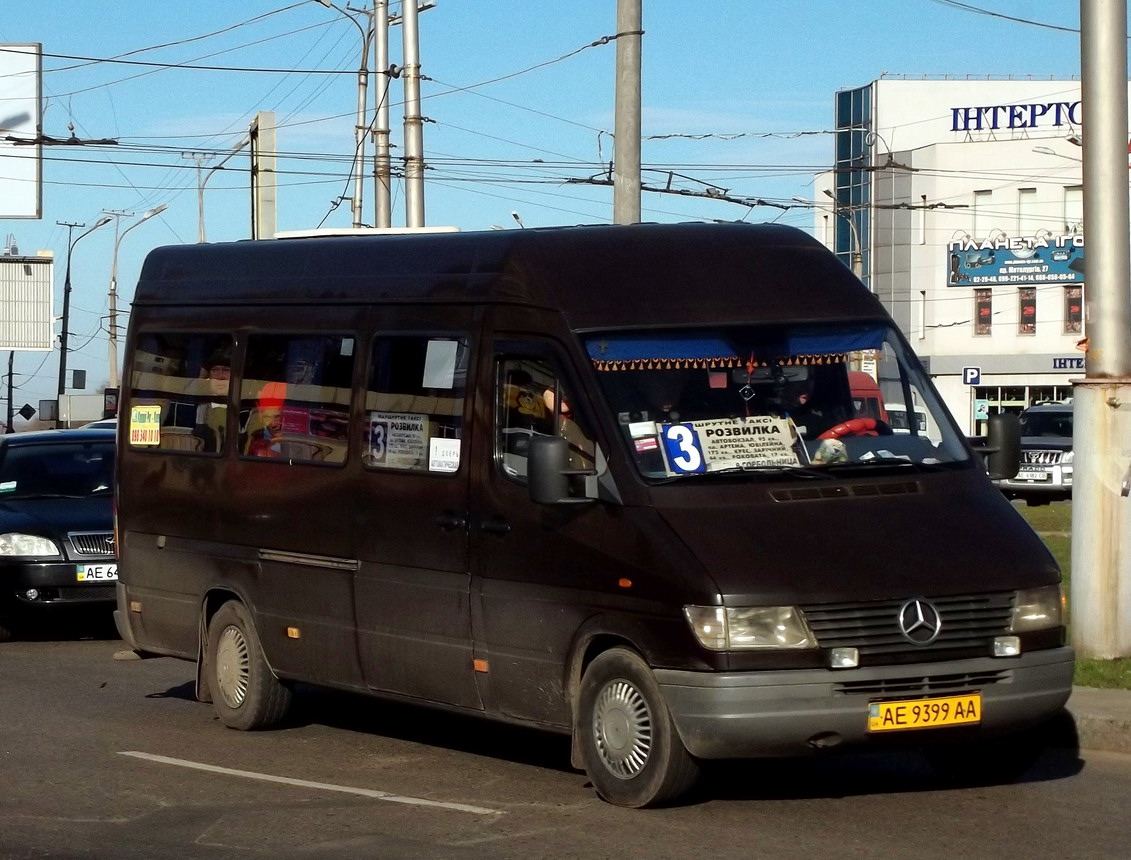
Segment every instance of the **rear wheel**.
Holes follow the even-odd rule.
[[[291,691],[275,677],[265,659],[247,608],[237,601],[229,601],[221,606],[209,624],[206,674],[215,709],[221,721],[229,727],[241,730],[252,730],[272,727],[282,721],[291,705]]]
[[[577,725],[585,768],[598,795],[611,804],[636,808],[659,805],[674,799],[692,787],[698,775],[698,766],[681,741],[651,670],[637,654],[625,648],[614,648],[598,656],[587,668],[581,682]]]
[[[5,642],[10,640],[14,637],[14,632],[10,622],[5,619],[0,619],[0,642]]]

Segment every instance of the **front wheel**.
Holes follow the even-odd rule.
[[[283,720],[291,703],[291,691],[275,677],[266,661],[247,607],[236,601],[229,601],[221,606],[212,619],[208,629],[206,676],[216,712],[226,726],[241,730],[269,729]]]
[[[650,669],[636,653],[625,648],[614,648],[599,655],[587,668],[581,682],[576,730],[579,734],[585,769],[598,795],[611,804],[634,808],[655,806],[674,799],[692,787],[698,775],[698,765],[683,745]]]

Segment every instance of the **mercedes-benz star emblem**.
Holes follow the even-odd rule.
[[[923,599],[913,599],[906,602],[899,611],[898,620],[900,631],[905,639],[915,645],[924,646],[933,643],[939,635],[942,623],[938,610],[929,602]]]

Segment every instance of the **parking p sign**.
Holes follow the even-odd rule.
[[[980,385],[980,367],[974,366],[966,366],[968,367],[963,367],[962,372],[963,383],[969,385]]]

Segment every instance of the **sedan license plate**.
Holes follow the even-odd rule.
[[[980,723],[983,705],[979,692],[957,696],[898,701],[876,702],[869,704],[868,719],[868,732],[879,732],[930,728]]]
[[[116,563],[103,563],[101,564],[78,564],[76,570],[76,577],[78,582],[101,582],[116,581],[118,576]]]

